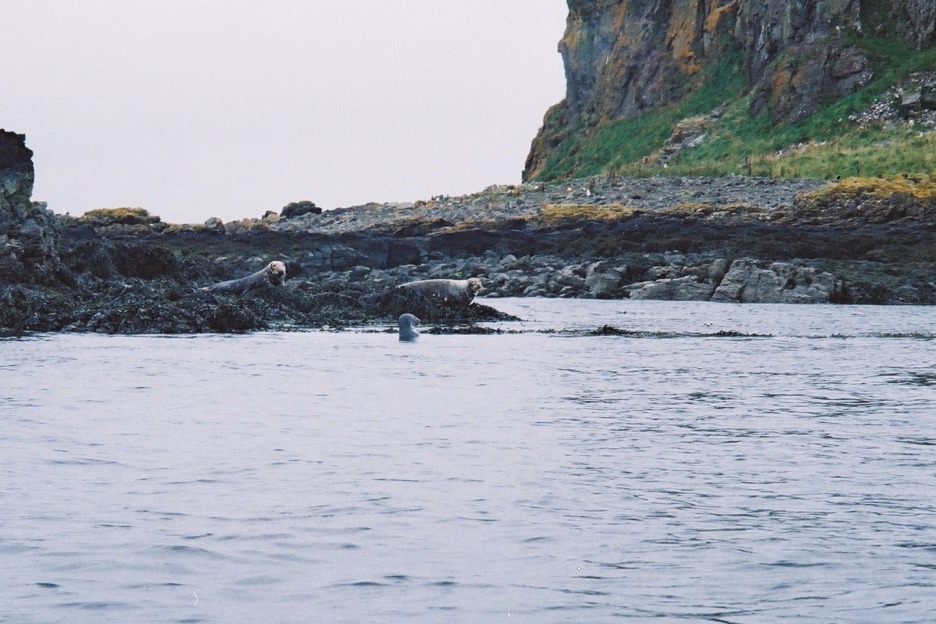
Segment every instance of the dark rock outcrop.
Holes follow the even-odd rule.
[[[875,35],[896,35],[906,40],[919,50],[936,44],[936,4],[930,0],[892,0],[888,2],[860,2],[861,19]]]
[[[62,275],[62,268],[57,248],[58,226],[56,219],[43,202],[31,202],[34,174],[32,151],[25,146],[25,136],[0,129],[0,283],[53,284],[67,278]]]
[[[818,270],[813,267],[799,266],[795,264],[775,262],[765,266],[753,259],[745,258],[734,261],[729,270],[711,295],[711,301],[742,303],[749,302],[772,303],[828,303],[840,298],[845,286],[831,274]]]
[[[280,219],[287,219],[299,217],[308,214],[321,214],[322,208],[318,207],[314,202],[304,200],[299,202],[292,202],[283,207],[283,208],[279,215]]]

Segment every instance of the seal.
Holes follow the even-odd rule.
[[[471,278],[464,280],[438,279],[421,280],[405,283],[396,287],[399,292],[412,295],[418,295],[424,297],[434,304],[451,308],[459,308],[466,307],[471,304],[475,296],[482,288],[481,281],[477,278]]]
[[[266,284],[281,285],[285,282],[286,267],[282,261],[272,261],[263,270],[242,278],[220,282],[200,289],[203,291],[224,294],[242,295],[251,289],[263,286]]]
[[[420,324],[420,319],[414,315],[409,313],[405,313],[399,317],[398,323],[399,327],[399,341],[413,341],[418,338],[419,332],[413,329]]]

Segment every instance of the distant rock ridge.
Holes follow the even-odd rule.
[[[565,34],[559,43],[566,74],[566,98],[548,111],[525,164],[524,180],[533,179],[541,172],[550,153],[577,122],[590,128],[662,107],[685,96],[693,75],[731,50],[741,48],[746,86],[753,91],[752,113],[768,109],[775,123],[792,123],[816,112],[821,102],[853,93],[872,79],[868,57],[854,42],[859,36],[874,35],[900,37],[919,50],[936,44],[936,3],[931,0],[808,0],[797,2],[777,0],[568,0],[569,12]]]

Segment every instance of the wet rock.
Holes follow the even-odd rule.
[[[584,283],[590,295],[596,298],[612,298],[617,294],[626,274],[626,267],[615,267],[606,261],[591,263],[588,267]]]
[[[665,278],[639,284],[628,286],[630,298],[635,299],[675,300],[680,301],[706,301],[712,298],[712,294],[715,290],[715,284],[701,279],[695,276],[688,275],[677,278]]]
[[[834,276],[811,267],[779,262],[770,263],[765,267],[755,259],[746,258],[735,261],[712,296],[712,301],[722,302],[791,303],[827,303],[834,299],[840,287]]]
[[[125,277],[135,277],[145,279],[154,279],[160,277],[178,277],[180,269],[179,264],[173,252],[161,246],[144,244],[118,244],[110,254],[114,267],[119,274]]]
[[[474,325],[460,326],[444,325],[440,325],[428,329],[423,333],[435,335],[485,335],[500,334],[504,332],[498,329],[487,327],[482,327]],[[504,319],[495,319],[499,321]],[[518,319],[509,319],[513,321]]]
[[[516,320],[515,317],[505,314],[492,307],[477,302],[466,306],[455,307],[442,303],[420,292],[408,292],[395,287],[386,292],[368,299],[366,305],[371,312],[379,316],[394,318],[406,313],[414,314],[424,322],[433,323],[465,323],[506,320]]]

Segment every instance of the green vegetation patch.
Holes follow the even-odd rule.
[[[704,115],[740,96],[744,88],[742,69],[742,52],[738,47],[722,53],[717,62],[703,68],[695,77],[697,88],[682,101],[636,117],[621,120],[590,130],[586,128],[586,122],[581,120],[570,130],[567,137],[552,151],[538,179],[547,180],[591,176],[617,169],[624,173],[629,165],[638,164],[656,152],[670,136],[674,127],[680,120],[698,115]]]
[[[890,198],[896,195],[907,195],[922,203],[930,203],[936,206],[936,175],[924,176],[898,175],[891,177],[879,178],[853,177],[836,182],[805,194],[805,198],[828,204],[840,203],[853,198],[871,196],[882,199]]]

